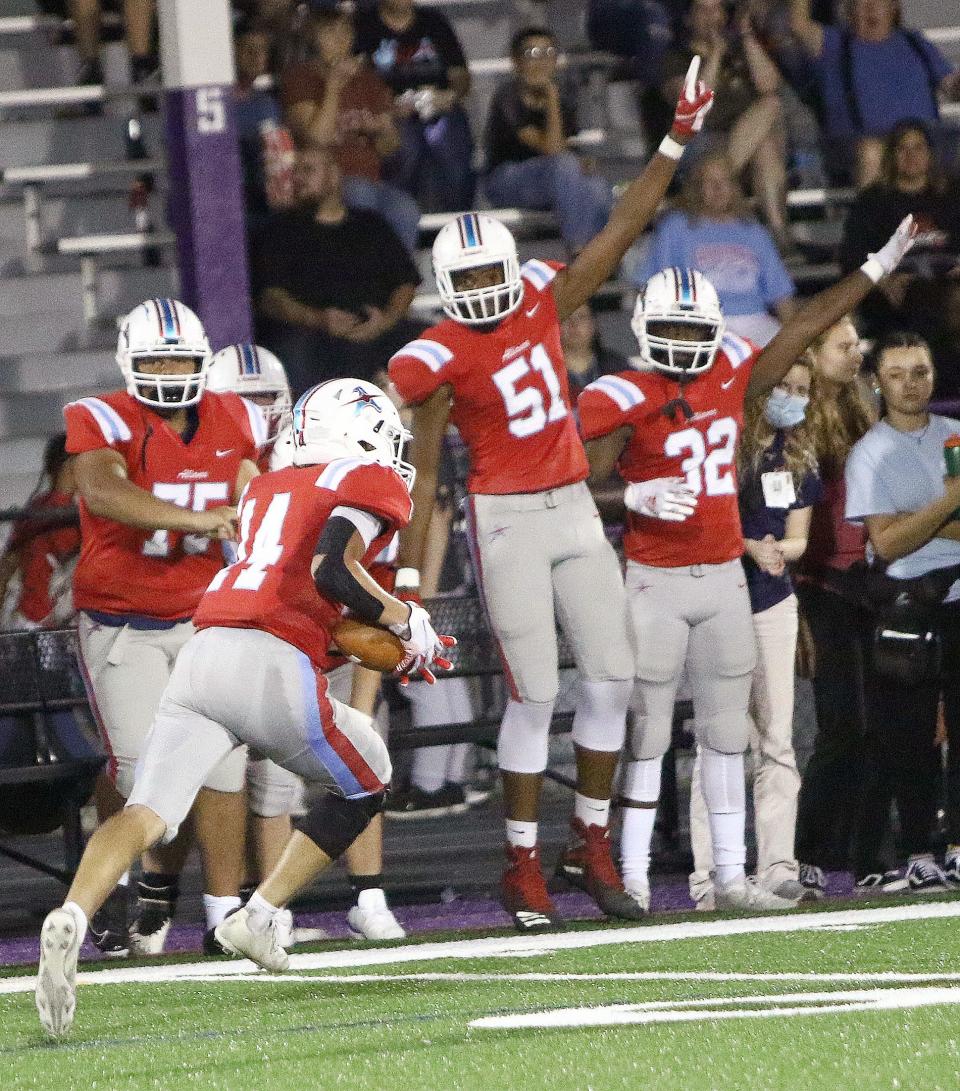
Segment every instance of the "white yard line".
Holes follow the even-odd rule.
[[[291,971],[340,970],[353,967],[384,966],[449,959],[462,959],[531,957],[560,951],[636,943],[653,943],[737,935],[815,931],[853,924],[866,925],[960,917],[960,900],[814,913],[799,913],[749,918],[695,921],[639,927],[497,937],[418,944],[388,948],[362,948],[291,955]],[[138,983],[145,984],[251,975],[248,960],[208,961],[175,965],[135,966],[80,972],[78,982],[84,985]],[[0,979],[0,995],[33,991],[34,975]]]
[[[779,994],[733,998],[723,997],[681,1001],[657,1001],[633,1004],[571,1008],[481,1017],[470,1022],[471,1027],[483,1029],[516,1029],[613,1026],[717,1020],[774,1018],[834,1014],[856,1011],[877,1011],[960,1004],[960,988],[930,987],[932,988],[855,990],[840,992]]]

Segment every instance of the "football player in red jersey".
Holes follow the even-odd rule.
[[[406,403],[415,407],[413,460],[418,470],[413,523],[401,540],[397,588],[415,587],[436,491],[440,443],[449,419],[457,426],[470,452],[469,513],[475,568],[491,626],[499,644],[510,695],[499,736],[498,755],[505,795],[507,865],[502,884],[502,901],[520,931],[554,928],[561,924],[543,881],[537,842],[539,799],[553,709],[558,690],[556,620],[558,616],[575,652],[581,682],[572,735],[577,758],[577,784],[571,840],[557,871],[588,892],[607,915],[637,920],[644,908],[626,892],[611,858],[609,835],[610,790],[623,740],[633,674],[622,576],[585,481],[589,471],[571,407],[560,339],[560,322],[595,294],[651,219],[667,189],[685,145],[701,127],[713,95],[697,78],[699,58],[693,59],[670,131],[642,174],[627,189],[604,228],[567,267],[534,260],[520,267],[514,238],[498,220],[475,213],[460,216],[440,230],[433,248],[434,271],[447,320],[433,327],[390,359],[390,376]]]
[[[235,538],[235,501],[257,469],[258,442],[264,431],[260,410],[236,396],[205,391],[210,352],[203,326],[195,314],[177,300],[153,299],[139,305],[122,321],[116,355],[127,389],[74,402],[65,407],[67,450],[74,458],[83,543],[72,586],[78,618],[79,663],[109,759],[108,772],[115,788],[97,793],[102,819],[120,807],[131,790],[136,762],[178,653],[194,630],[190,620],[205,588],[224,564],[220,541]],[[193,818],[206,872],[208,922],[213,926],[237,899],[242,845],[244,755],[233,755],[211,773]],[[131,938],[142,954],[161,951],[176,898],[176,879],[188,841],[146,859],[140,887],[141,913]],[[92,929],[103,952],[118,957],[127,952],[126,891],[122,887]]]
[[[425,609],[395,599],[370,577],[365,568],[410,517],[413,470],[402,458],[408,435],[388,398],[370,383],[336,379],[306,392],[293,411],[294,466],[252,480],[239,503],[241,538],[237,560],[214,578],[193,618],[199,631],[182,650],[161,701],[128,804],[92,837],[63,907],[50,913],[43,924],[36,998],[42,1026],[56,1037],[68,1030],[74,1015],[76,960],[87,922],[135,856],[160,839],[173,838],[210,770],[245,744],[310,782],[334,781],[337,790],[323,794],[291,839],[280,863],[243,908],[230,915],[216,930],[219,943],[271,970],[285,970],[289,959],[277,940],[275,917],[289,899],[351,844],[380,810],[392,771],[387,750],[369,717],[329,697],[323,666],[333,626],[346,606],[356,618],[391,629],[403,642],[407,656],[398,672],[432,677],[429,670],[451,666],[442,656],[453,640],[436,635]]]
[[[218,351],[211,360],[207,381],[208,389],[219,393],[233,392],[261,409],[264,421],[258,464],[261,473],[270,469],[270,459],[282,428],[287,422],[291,408],[291,390],[284,366],[278,357],[269,350],[248,342],[233,344]]]
[[[594,482],[605,483],[615,465],[627,483],[626,584],[635,645],[638,704],[630,733],[628,761],[623,780],[623,872],[627,889],[649,904],[648,864],[663,755],[669,747],[675,697],[685,669],[692,693],[700,753],[703,794],[709,815],[716,876],[699,887],[700,908],[772,909],[793,907],[805,891],[793,880],[770,892],[745,879],[745,801],[743,756],[749,737],[748,706],[756,653],[749,598],[741,562],[743,539],[738,508],[735,457],[745,398],[776,387],[813,339],[857,306],[879,280],[893,271],[912,243],[915,229],[909,216],[879,253],[870,255],[860,270],[808,301],[763,350],[726,331],[716,291],[698,271],[668,268],[651,278],[637,304],[633,321],[644,369],[601,377],[584,389],[577,404]]]

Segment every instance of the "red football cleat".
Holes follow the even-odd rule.
[[[645,908],[626,890],[612,859],[609,826],[587,825],[575,817],[570,824],[575,839],[564,851],[557,865],[556,874],[589,894],[606,916],[629,920],[641,920],[646,914]]]
[[[508,864],[502,879],[502,904],[511,915],[518,931],[523,932],[551,930],[562,928],[563,924],[548,894],[540,865],[538,848],[526,848],[506,844],[506,853]]]

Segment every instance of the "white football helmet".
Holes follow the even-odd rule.
[[[124,377],[127,392],[143,404],[155,409],[177,409],[197,404],[205,390],[211,355],[209,343],[203,326],[197,315],[180,301],[167,298],[145,300],[125,316],[120,325],[116,360]],[[192,375],[162,375],[141,371],[137,361],[164,357],[192,359],[196,365]]]
[[[470,325],[489,323],[506,317],[519,307],[524,293],[516,244],[511,232],[499,221],[485,214],[471,212],[460,215],[445,225],[437,235],[432,250],[433,269],[444,312],[452,319]],[[500,276],[496,283],[488,287],[465,289],[455,289],[454,280],[456,273],[480,267],[500,265]]]
[[[280,430],[283,419],[291,410],[291,395],[289,383],[283,364],[272,352],[256,345],[245,342],[232,345],[218,351],[211,360],[207,378],[208,388],[215,392],[233,392],[253,400],[262,410],[267,426],[267,443],[274,441]],[[265,404],[261,399],[273,399]]]
[[[415,475],[414,467],[403,460],[404,447],[413,437],[403,426],[396,408],[386,394],[369,382],[353,379],[338,379],[325,382],[307,391],[294,406],[292,433],[294,466],[305,466],[327,462],[338,458],[353,457],[393,467],[411,490]]]
[[[637,300],[631,324],[639,343],[641,361],[659,371],[676,378],[688,378],[704,373],[712,366],[724,332],[725,323],[717,294],[713,286],[697,269],[667,268],[650,277]],[[696,336],[691,340],[670,336],[666,326],[688,326]]]
[[[270,454],[269,463],[269,471],[275,471],[293,466],[293,439],[292,422],[289,418],[279,432]]]

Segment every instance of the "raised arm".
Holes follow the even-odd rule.
[[[587,244],[576,259],[553,280],[553,291],[560,319],[564,319],[590,298],[617,268],[625,253],[651,221],[665,195],[685,146],[701,128],[713,101],[713,92],[697,80],[701,58],[695,57],[691,63],[676,110],[671,130],[639,178],[632,182],[614,209],[605,228]]]
[[[790,0],[790,26],[792,34],[796,37],[805,51],[812,57],[816,58],[820,56],[823,50],[824,42],[824,34],[823,27],[811,17],[810,0]]]
[[[871,254],[859,269],[829,288],[808,300],[782,327],[775,338],[763,349],[754,367],[748,388],[748,396],[759,394],[776,386],[814,339],[859,305],[873,287],[894,270],[913,243],[916,231],[912,215],[905,218],[885,245],[875,254]]]

